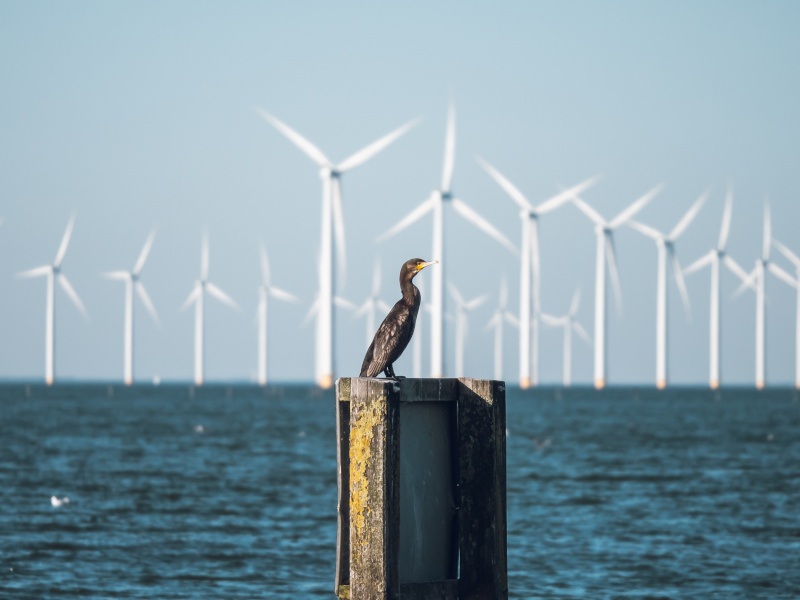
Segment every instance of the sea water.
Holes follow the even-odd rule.
[[[61,385],[52,387],[0,384],[0,599],[91,598],[333,598],[336,501],[336,439],[333,395],[306,386],[232,387]],[[641,389],[523,391],[507,388],[508,559],[510,598],[800,598],[800,402],[792,390],[769,391],[676,389],[663,393]]]

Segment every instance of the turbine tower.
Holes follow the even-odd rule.
[[[319,168],[322,181],[322,210],[321,253],[319,275],[319,308],[316,319],[316,344],[315,377],[317,384],[325,390],[333,385],[335,371],[334,356],[335,345],[333,308],[336,291],[335,271],[343,279],[345,263],[345,243],[341,196],[341,175],[369,160],[416,125],[420,119],[412,120],[355,153],[335,166],[321,150],[300,134],[275,117],[258,108],[257,113],[308,156]],[[333,243],[336,243],[338,269],[334,270]]]
[[[571,356],[572,336],[573,332],[577,334],[591,348],[591,341],[586,330],[574,319],[579,307],[580,299],[580,291],[578,288],[574,293],[568,314],[561,316],[555,316],[545,313],[541,313],[541,317],[544,324],[553,327],[561,327],[563,330],[563,387],[571,387],[571,364],[572,360]]]
[[[724,264],[729,270],[743,280],[747,278],[747,274],[737,262],[725,252],[730,230],[732,203],[732,192],[729,188],[727,193],[719,237],[717,246],[701,257],[684,270],[684,276],[688,276],[706,266],[710,266],[711,275],[709,333],[709,385],[711,389],[718,389],[721,382],[721,335],[720,318],[721,314],[720,297],[720,265]]]
[[[262,283],[258,289],[259,300],[257,309],[258,331],[258,384],[264,387],[268,381],[268,319],[269,315],[268,306],[270,297],[283,301],[296,302],[297,298],[293,295],[271,284],[271,276],[268,257],[263,243],[260,247],[260,262],[262,278]]]
[[[795,269],[795,278],[787,280],[781,276],[779,277],[797,290],[796,313],[796,350],[795,373],[795,385],[796,389],[800,389],[800,258],[787,247],[775,239],[772,244],[791,262]]]
[[[70,217],[55,258],[52,264],[45,265],[22,272],[17,276],[25,278],[44,276],[47,278],[45,343],[45,381],[48,386],[54,384],[55,370],[55,282],[57,281],[70,299],[87,320],[88,318],[86,310],[75,290],[61,270],[61,266],[71,237],[74,225],[74,217]]]
[[[607,262],[612,282],[618,313],[621,312],[621,292],[613,239],[613,232],[628,221],[649,202],[662,188],[660,184],[640,197],[610,221],[606,221],[599,213],[577,196],[572,197],[574,204],[595,223],[596,245],[595,323],[594,328],[594,384],[596,389],[602,389],[607,383],[606,348],[606,297],[605,270]]]
[[[449,291],[456,305],[455,330],[455,367],[456,377],[460,377],[464,376],[464,356],[468,326],[468,311],[473,310],[482,304],[486,299],[485,295],[466,301],[464,299],[452,283],[448,283]]]
[[[669,261],[687,316],[690,312],[690,303],[681,268],[675,254],[675,243],[693,220],[708,197],[708,191],[696,200],[669,234],[664,234],[654,228],[635,221],[629,221],[627,225],[654,240],[658,251],[657,268],[656,329],[656,387],[663,390],[668,384],[668,310],[667,265]]]
[[[204,382],[204,305],[206,292],[227,306],[238,310],[238,306],[234,300],[213,283],[208,280],[209,262],[209,252],[207,234],[203,234],[200,279],[196,281],[192,290],[180,310],[184,310],[194,303],[195,307],[195,333],[194,356],[194,385],[201,386]]]
[[[455,196],[452,189],[452,181],[455,157],[455,108],[451,102],[448,110],[447,127],[441,188],[433,191],[428,199],[414,209],[396,225],[378,237],[377,241],[386,240],[418,220],[429,212],[433,212],[433,239],[432,258],[440,260],[440,267],[431,274],[431,317],[430,321],[431,339],[431,362],[430,377],[439,378],[445,376],[444,351],[444,316],[445,310],[443,288],[444,275],[446,262],[443,255],[444,245],[444,232],[445,206],[448,205],[463,218],[494,239],[515,255],[517,251],[509,240],[492,225],[460,199]]]
[[[519,328],[519,384],[522,389],[538,385],[538,347],[539,329],[537,316],[540,309],[540,258],[538,228],[539,217],[554,210],[569,201],[573,195],[578,195],[593,186],[600,178],[596,176],[554,196],[535,207],[530,202],[505,176],[478,156],[478,162],[490,176],[508,195],[519,207],[522,230],[521,239]]]
[[[117,271],[106,273],[105,275],[108,279],[125,281],[124,342],[123,380],[125,385],[132,385],[134,377],[133,359],[134,337],[134,291],[138,294],[139,298],[154,321],[158,323],[158,317],[152,302],[146,290],[140,280],[141,273],[150,251],[156,231],[152,231],[146,241],[134,266],[131,271]]]
[[[790,275],[778,266],[770,261],[770,251],[772,246],[770,206],[768,200],[765,200],[764,209],[763,241],[761,257],[757,260],[753,271],[743,279],[739,292],[746,287],[754,288],[756,296],[755,361],[755,387],[760,390],[764,388],[766,383],[766,272],[770,271],[773,275],[793,285],[793,280]]]
[[[494,379],[499,381],[503,380],[502,368],[503,362],[503,327],[505,323],[509,323],[513,325],[519,324],[507,309],[508,290],[506,281],[504,277],[501,281],[498,300],[498,304],[492,316],[487,324],[486,329],[493,329],[494,333]]]

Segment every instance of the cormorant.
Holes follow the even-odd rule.
[[[427,262],[418,258],[407,260],[402,266],[399,279],[402,293],[402,297],[393,307],[380,325],[364,358],[361,369],[360,377],[375,377],[383,371],[388,378],[397,379],[393,369],[393,364],[400,356],[407,346],[413,334],[421,299],[419,289],[412,283],[412,279],[423,269],[430,265],[438,263],[437,259]]]

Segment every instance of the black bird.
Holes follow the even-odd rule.
[[[400,356],[407,346],[413,334],[421,299],[419,289],[412,283],[412,279],[423,269],[430,265],[438,263],[437,260],[427,262],[421,259],[415,258],[407,261],[402,266],[399,279],[402,293],[402,297],[393,307],[380,325],[364,358],[361,369],[360,377],[375,377],[383,371],[388,378],[397,379],[393,369],[393,364]]]

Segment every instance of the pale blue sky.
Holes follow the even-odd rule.
[[[13,273],[52,261],[70,213],[78,219],[63,268],[88,308],[92,321],[85,322],[63,294],[57,296],[57,370],[62,377],[116,379],[122,372],[122,285],[101,279],[100,272],[131,267],[151,227],[159,228],[143,279],[162,320],[158,329],[138,306],[136,370],[140,378],[189,379],[192,371],[193,315],[177,312],[198,274],[202,228],[209,226],[212,279],[243,306],[238,314],[209,300],[207,314],[207,378],[245,380],[255,376],[255,315],[259,240],[265,241],[272,260],[274,283],[304,298],[300,305],[272,304],[271,376],[278,380],[310,380],[313,370],[313,326],[299,326],[315,291],[321,186],[315,165],[254,114],[262,106],[308,137],[336,162],[416,115],[424,117],[420,126],[342,181],[349,256],[345,296],[359,303],[370,289],[373,256],[383,257],[385,300],[396,300],[398,266],[412,256],[432,258],[430,218],[380,246],[373,238],[423,200],[440,180],[446,107],[451,94],[459,114],[454,190],[519,244],[518,211],[474,162],[475,154],[487,158],[537,203],[564,185],[601,173],[605,178],[585,199],[609,217],[659,181],[667,188],[641,215],[642,222],[669,230],[700,193],[709,186],[713,195],[677,247],[684,265],[712,247],[718,234],[725,187],[731,181],[735,192],[730,254],[750,270],[761,246],[761,210],[765,194],[772,199],[775,237],[800,251],[797,169],[800,162],[800,5],[793,2],[488,2],[321,3],[277,2],[7,2],[0,3],[0,217],[0,378],[41,378],[43,371],[45,280],[17,280]],[[624,298],[624,318],[609,320],[609,370],[611,383],[653,382],[655,365],[655,245],[632,230],[621,230],[617,243]],[[467,370],[474,376],[491,376],[491,336],[485,331],[502,273],[510,279],[510,307],[516,311],[518,264],[506,251],[463,223],[450,219],[446,257],[449,277],[469,297],[488,292],[491,301],[472,315]],[[579,319],[591,333],[595,251],[592,226],[571,206],[542,219],[543,310],[564,312],[576,285],[584,290]],[[703,383],[707,377],[708,273],[689,279],[694,318],[687,324],[672,286],[670,373],[677,383]],[[735,281],[723,274],[723,379],[746,384],[753,381],[754,300],[751,293],[732,300]],[[768,378],[785,384],[793,378],[795,295],[788,285],[768,280]],[[364,351],[364,325],[340,314],[339,373],[356,374]],[[545,382],[561,380],[561,334],[543,329],[541,371]],[[591,349],[576,342],[573,373],[577,382],[591,381]],[[516,380],[517,354],[513,332],[507,332],[505,377]],[[410,375],[410,357],[402,358],[396,370]]]

